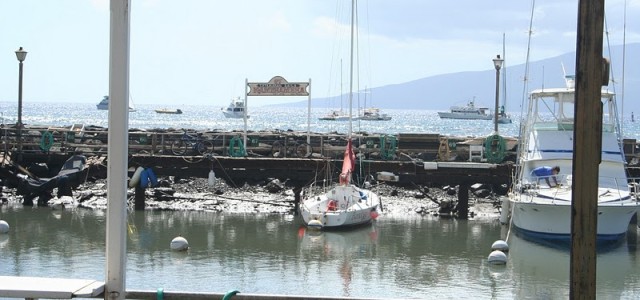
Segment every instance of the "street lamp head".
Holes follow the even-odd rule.
[[[28,52],[22,49],[24,48],[20,47],[19,49],[15,51],[16,55],[17,58],[19,62],[23,62],[25,60],[27,53]]]
[[[500,55],[497,55],[496,58],[493,59],[494,65],[496,69],[496,70],[500,70],[504,61],[505,60],[501,58]]]

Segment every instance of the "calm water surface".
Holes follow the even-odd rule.
[[[223,293],[234,288],[246,293],[427,299],[566,299],[569,295],[569,252],[565,249],[554,249],[521,239],[516,235],[509,236],[510,252],[505,266],[489,265],[487,259],[491,244],[506,235],[507,229],[495,220],[489,219],[467,221],[426,216],[391,217],[383,215],[372,225],[343,232],[308,232],[301,227],[301,220],[291,215],[229,214],[183,211],[144,211],[130,213],[128,220],[131,228],[127,241],[127,289],[154,291],[158,288],[175,291],[210,292]],[[0,235],[0,275],[27,276],[42,276],[104,280],[106,211],[82,209],[52,210],[48,208],[25,208],[4,205],[0,209],[0,218],[10,223],[10,234]],[[627,238],[619,245],[598,255],[597,299],[640,299],[640,252],[637,247],[638,232],[633,224]],[[169,249],[171,240],[180,234],[189,241],[191,248],[188,252],[174,252]]]

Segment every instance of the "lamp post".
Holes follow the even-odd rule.
[[[498,134],[498,120],[499,116],[498,112],[499,106],[499,89],[500,71],[502,64],[504,60],[499,56],[501,55],[497,55],[493,60],[494,65],[496,70],[496,84],[495,99],[494,120],[494,130],[495,134]]]
[[[25,60],[27,53],[22,47],[15,51],[16,56],[19,62],[19,76],[18,99],[18,105],[17,134],[18,156],[18,161],[21,161],[22,152],[22,94],[23,70],[23,61]]]

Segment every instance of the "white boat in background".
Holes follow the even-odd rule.
[[[531,91],[529,98],[528,110],[520,139],[517,168],[513,191],[508,196],[512,225],[526,236],[546,240],[569,240],[571,235],[572,171],[573,164],[574,108],[575,94],[573,76],[565,77],[567,86],[563,88],[547,88]],[[617,241],[626,234],[631,219],[639,208],[640,203],[629,187],[626,171],[618,118],[614,93],[603,88],[601,99],[603,111],[601,161],[599,165],[598,192],[597,238],[599,242]],[[540,180],[532,175],[532,171],[539,166],[560,166],[560,173],[555,177],[561,186],[549,187],[544,180]]]
[[[392,117],[386,114],[380,113],[380,112],[379,108],[371,107],[363,110],[363,114],[357,118],[360,120],[373,121],[387,121],[392,119]]]
[[[493,120],[493,115],[489,113],[489,108],[485,107],[475,107],[475,98],[468,102],[465,106],[452,106],[449,112],[438,112],[439,117],[443,119],[461,119],[484,120]]]
[[[103,98],[96,106],[98,110],[108,110],[109,108],[109,96],[107,95],[106,94]],[[135,112],[136,110],[132,103],[130,101],[129,108],[129,112]]]
[[[183,113],[181,109],[169,109],[166,108],[162,109],[156,109],[155,112],[161,114],[181,114]]]
[[[344,155],[342,168],[339,179],[339,183],[331,188],[327,191],[317,195],[312,194],[303,199],[300,209],[303,220],[307,227],[317,229],[351,227],[366,224],[377,218],[378,214],[377,209],[380,200],[376,194],[369,190],[358,187],[351,183],[352,172],[355,170],[355,162],[356,158],[353,151],[351,126],[352,118],[349,114],[349,129],[347,143]],[[355,9],[355,0],[352,0],[352,6],[351,57],[353,57],[354,45],[354,40],[353,25]],[[350,63],[350,82],[353,82],[353,59]],[[353,90],[349,91],[349,107],[352,107],[353,97]]]
[[[245,110],[245,106],[244,101],[239,97],[234,98],[236,99],[232,99],[229,105],[226,109],[224,108],[221,109],[223,113],[226,118],[235,118],[239,119],[244,118]],[[245,117],[249,118],[249,114]]]
[[[346,114],[340,110],[333,110],[324,116],[319,118],[319,120],[332,121],[346,121],[350,120],[350,115]]]

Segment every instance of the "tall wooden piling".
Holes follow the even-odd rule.
[[[145,208],[145,188],[139,186],[141,185],[137,184],[135,187],[134,204],[134,209],[137,210],[144,210]]]
[[[457,206],[458,218],[463,219],[467,219],[469,210],[468,204],[469,194],[469,189],[470,185],[469,184],[465,182],[466,183],[462,183],[459,185],[458,198],[458,202]]]
[[[606,84],[603,79],[609,75],[604,72],[602,55],[603,45],[604,0],[583,1],[579,2],[576,56],[576,74],[574,125],[573,182],[571,216],[571,249],[570,272],[570,299],[595,299],[596,293],[596,252],[598,204],[598,177],[601,154],[602,132],[602,114],[601,87]]]

